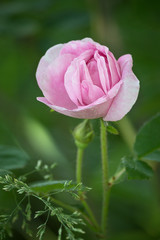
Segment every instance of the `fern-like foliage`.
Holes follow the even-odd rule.
[[[32,231],[29,226],[29,224],[32,218],[37,218],[43,215],[46,219],[45,222],[38,226],[37,237],[39,240],[43,240],[42,239],[45,233],[47,223],[50,217],[56,217],[60,223],[60,227],[58,231],[58,240],[62,240],[62,236],[63,230],[65,233],[65,239],[74,240],[82,240],[82,238],[77,238],[76,233],[84,234],[84,231],[79,227],[85,224],[80,215],[82,214],[78,211],[73,211],[71,214],[65,213],[63,207],[57,207],[52,198],[52,194],[55,194],[55,192],[47,194],[40,192],[35,188],[25,182],[27,176],[22,176],[18,178],[15,178],[11,175],[6,175],[0,177],[0,182],[3,186],[3,191],[13,191],[17,194],[22,196],[21,199],[14,210],[8,215],[0,215],[0,239],[5,239],[7,235],[12,236],[12,227],[15,222],[18,218],[20,214],[23,216],[22,229],[30,236],[32,236]],[[60,191],[56,191],[56,193],[63,192],[70,193],[74,198],[78,198],[78,192],[89,190],[87,188],[85,189],[81,184],[73,185],[71,181],[65,181],[62,188]],[[30,198],[35,198],[39,201],[44,204],[44,209],[42,209],[33,213],[31,207]],[[47,168],[47,175],[50,176],[49,169],[53,169],[47,166],[43,167],[41,162],[38,163],[35,169],[37,171],[42,171],[44,172]],[[25,209],[21,208],[22,203],[27,203]],[[47,180],[52,178],[48,177]]]

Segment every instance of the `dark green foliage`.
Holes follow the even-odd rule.
[[[134,147],[134,149],[138,157],[141,158],[145,157],[147,160],[147,154],[149,160],[156,160],[160,161],[159,148],[160,150],[160,114],[158,114],[144,124],[138,133],[136,139]],[[159,158],[158,156],[159,154]]]
[[[129,179],[148,179],[152,177],[153,175],[153,171],[151,167],[146,161],[147,160],[155,161],[159,162],[160,160],[160,114],[157,114],[157,115],[153,117],[142,126],[139,131],[136,137],[136,139],[134,145],[134,149],[133,156],[126,157],[122,158],[122,160],[116,172],[111,178],[109,181],[109,184],[114,184],[125,179],[125,171],[127,172],[128,178]]]
[[[160,150],[158,150],[160,149],[156,150],[151,153],[144,156],[143,157],[144,160],[148,160],[160,162]]]
[[[32,232],[29,226],[29,222],[31,221],[31,214],[32,216],[30,201],[30,197],[34,197],[43,203],[45,207],[44,210],[37,211],[34,215],[34,219],[43,215],[47,215],[46,220],[43,224],[39,225],[38,228],[37,237],[42,240],[46,229],[46,225],[50,217],[56,216],[61,225],[59,232],[59,239],[61,235],[62,227],[66,232],[66,239],[74,240],[77,239],[75,235],[76,232],[80,233],[84,233],[83,229],[76,227],[85,223],[83,221],[80,217],[80,213],[76,212],[76,211],[69,215],[69,214],[64,213],[63,209],[55,206],[51,196],[49,197],[41,192],[41,197],[38,191],[34,191],[32,187],[29,186],[25,183],[17,179],[10,176],[9,174],[4,177],[0,177],[0,183],[3,184],[3,190],[8,191],[16,190],[17,193],[24,196],[10,215],[1,215],[0,236],[4,239],[5,234],[11,235],[11,223],[13,223],[17,220],[19,212],[21,212],[23,216],[22,229],[26,231],[29,236],[32,236]],[[28,202],[24,213],[21,207],[21,203],[28,198]],[[61,188],[61,191],[65,191],[69,192],[70,189],[65,188],[65,183],[63,188],[65,189]],[[74,191],[79,191],[78,187],[74,186]]]
[[[148,179],[152,177],[153,175],[153,171],[152,169],[146,162],[135,159],[132,157],[128,158],[130,157],[125,157],[122,159],[122,163],[126,170],[128,175],[128,179]]]
[[[61,168],[56,170],[56,179],[71,179],[74,175],[73,171],[75,149],[71,138],[69,129],[73,129],[80,121],[76,119],[69,118],[56,113],[52,113],[42,104],[36,101],[36,96],[41,96],[41,92],[36,85],[35,73],[39,59],[49,47],[59,43],[90,36],[96,40],[107,45],[114,53],[117,59],[123,54],[131,53],[133,57],[133,69],[141,83],[140,95],[136,104],[128,115],[137,129],[147,119],[159,111],[160,93],[159,45],[160,39],[159,16],[160,2],[155,0],[153,5],[151,1],[141,0],[126,1],[122,0],[114,1],[99,0],[95,1],[55,0],[1,0],[0,7],[0,45],[1,59],[0,70],[1,74],[0,87],[0,143],[8,145],[20,144],[30,155],[34,165],[38,158],[45,161],[44,165],[63,158],[60,154],[57,158],[57,145],[68,161],[62,161]],[[160,239],[159,216],[160,217],[158,196],[159,192],[159,180],[157,183],[148,181],[131,181],[116,185],[112,192],[117,191],[111,203],[109,222],[110,240],[154,240]],[[93,188],[92,195],[93,199],[92,206],[96,211],[98,202],[98,198],[101,194],[101,174],[100,170],[98,128],[97,126],[94,140],[86,151],[84,166],[85,183]],[[121,137],[108,134],[109,140],[109,149],[111,164],[115,164],[123,156],[128,154],[128,150]],[[14,203],[12,192],[8,193],[0,190],[0,208],[11,212]],[[159,150],[142,157],[143,159],[159,161]],[[21,240],[27,238],[15,233],[12,239]],[[22,121],[28,117],[37,121],[33,125],[31,121]],[[50,178],[53,174],[43,171],[42,175]],[[21,176],[22,169],[18,169],[16,176]],[[85,239],[94,239],[87,232]],[[47,240],[56,240],[58,239],[48,235]],[[32,164],[29,169],[23,168],[26,173],[32,170]],[[158,167],[160,163],[157,163],[156,172],[159,177]],[[40,179],[30,177],[29,181]],[[105,39],[101,39],[101,32]],[[26,204],[22,207],[24,212]],[[3,172],[3,176],[9,173]],[[56,225],[53,218],[53,225]],[[42,134],[44,129],[46,134]],[[36,206],[40,208],[38,202]]]

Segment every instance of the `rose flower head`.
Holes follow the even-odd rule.
[[[84,38],[86,39],[73,41],[63,44],[59,44],[51,47],[41,59],[37,69],[36,76],[38,84],[44,96],[45,97],[38,97],[37,99],[56,111],[65,115],[82,119],[94,119],[102,117],[106,121],[117,121],[124,117],[130,110],[134,104],[137,98],[139,90],[139,82],[132,70],[132,56],[128,54],[121,56],[117,61],[115,58],[106,46],[101,45],[89,38]]]

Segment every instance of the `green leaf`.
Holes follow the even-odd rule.
[[[5,169],[7,170],[23,168],[27,163],[29,159],[29,156],[22,150],[12,146],[0,145],[0,167],[1,169]]]
[[[160,148],[160,113],[159,113],[143,125],[139,131],[137,135],[136,140],[134,146],[134,150],[139,158],[143,158],[144,156],[148,155],[153,152],[154,152]],[[156,158],[153,160],[157,161],[157,157],[153,157]],[[150,158],[154,156],[152,155],[151,155]],[[158,160],[159,162],[159,157]]]
[[[110,125],[107,125],[107,131],[112,134],[117,135],[119,134],[118,130],[114,127]]]
[[[153,171],[151,167],[145,162],[143,161],[137,160],[131,157],[125,157],[122,159],[122,163],[126,169],[128,175],[128,179],[148,179],[153,176]]]
[[[157,161],[160,162],[160,149],[157,150],[143,157],[144,161],[145,160]]]
[[[60,181],[41,181],[30,184],[30,186],[32,190],[37,192],[41,192],[46,193],[44,192],[58,191],[65,190],[63,189],[70,190],[74,190],[77,185],[78,184],[71,183],[70,181],[62,180]]]

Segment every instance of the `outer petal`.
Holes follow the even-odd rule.
[[[63,107],[67,107],[71,109],[75,108],[75,104],[69,98],[64,86],[64,75],[68,67],[73,59],[73,55],[68,54],[64,56],[59,56],[59,51],[61,50],[62,46],[63,45],[58,45],[48,50],[46,54],[42,58],[39,63],[36,75],[39,86],[42,91],[44,95],[48,100],[50,102],[55,105]]]
[[[42,83],[47,76],[47,74],[46,70],[50,63],[56,59],[58,57],[61,50],[63,46],[63,44],[59,44],[57,45],[56,45],[47,50],[47,51],[43,57],[41,58],[37,68],[36,75],[37,81],[40,88],[41,88],[41,81]]]
[[[47,105],[51,108],[58,112],[63,114],[69,116],[82,119],[94,119],[99,118],[105,116],[111,103],[111,99],[107,98],[109,97],[103,96],[105,97],[102,97],[93,103],[89,105],[85,106],[82,106],[72,110],[69,110],[65,108],[60,107],[53,105],[52,104],[48,102],[46,98],[42,97],[37,98],[38,101],[42,102]]]
[[[117,121],[124,117],[130,110],[134,104],[136,102],[139,90],[139,81],[136,77],[132,71],[132,59],[131,55],[127,54],[119,58],[118,63],[120,66],[122,74],[122,78],[121,79],[123,82],[120,89],[114,99],[109,109],[107,114],[103,119],[106,121]]]

